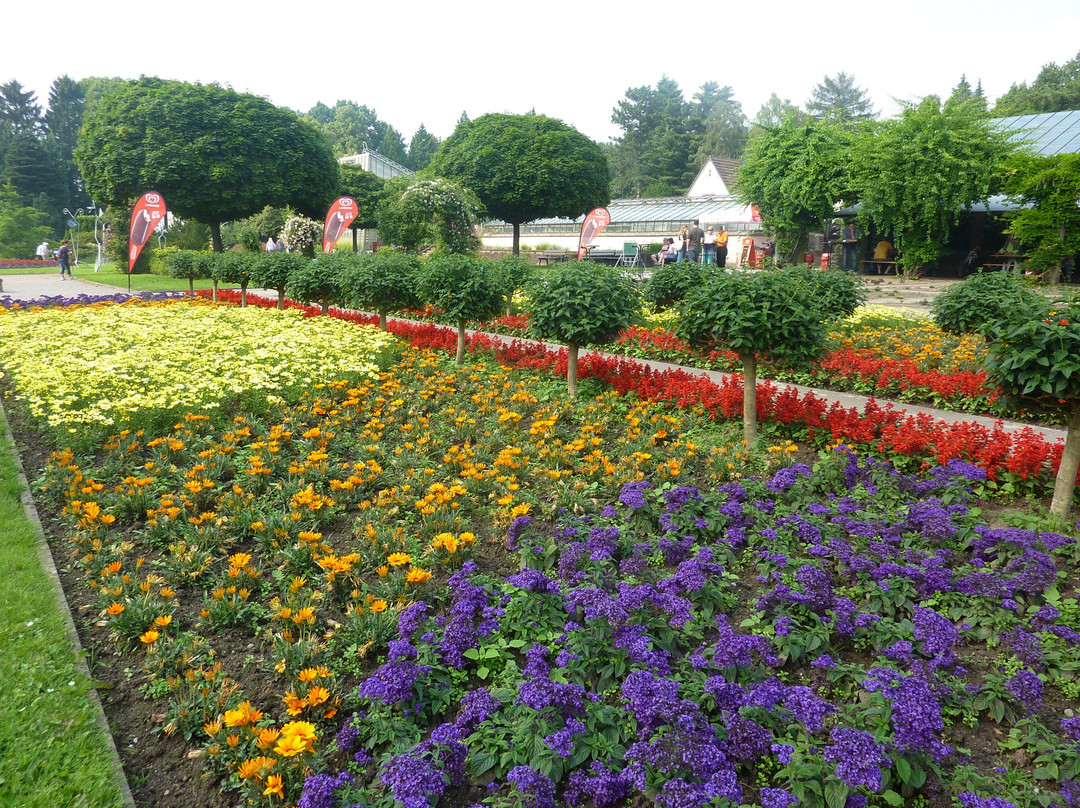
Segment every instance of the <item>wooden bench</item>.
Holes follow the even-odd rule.
[[[560,263],[566,261],[572,253],[562,250],[543,250],[536,257],[537,265],[549,265],[552,263]]]

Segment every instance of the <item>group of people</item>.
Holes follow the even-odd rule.
[[[658,265],[687,261],[714,264],[721,268],[726,268],[729,235],[722,226],[715,228],[711,226],[704,230],[700,227],[699,220],[694,219],[690,225],[684,225],[676,238],[665,238],[660,252],[653,256]]]
[[[54,254],[59,266],[61,280],[71,279],[72,275],[70,266],[72,261],[72,250],[70,241],[64,240],[61,245],[60,249]],[[40,260],[45,261],[53,257],[52,252],[48,241],[43,241],[36,249],[36,257]]]

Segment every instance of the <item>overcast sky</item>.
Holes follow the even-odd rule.
[[[751,119],[772,93],[803,107],[815,84],[842,71],[851,75],[884,117],[896,114],[898,101],[948,94],[964,73],[973,87],[979,80],[991,103],[1015,82],[1031,82],[1044,64],[1069,62],[1080,50],[1080,0],[922,0],[833,3],[780,0],[734,3],[596,2],[481,0],[346,3],[212,0],[153,3],[21,1],[4,10],[5,31],[0,52],[0,83],[16,78],[46,106],[50,86],[58,75],[136,78],[141,75],[229,86],[304,113],[320,101],[332,107],[340,98],[368,106],[409,140],[420,124],[442,139],[450,135],[463,110],[473,119],[487,112],[535,112],[559,118],[602,143],[620,134],[611,121],[612,110],[629,88],[655,84],[665,74],[677,81],[688,101],[705,81],[729,86]]]

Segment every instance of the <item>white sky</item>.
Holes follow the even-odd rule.
[[[1076,0],[908,0],[902,3],[786,0],[670,6],[657,0],[612,2],[488,0],[390,2],[379,0],[355,3],[210,0],[138,4],[132,0],[22,2],[5,9],[0,58],[0,82],[16,79],[45,106],[52,81],[60,75],[135,78],[141,75],[224,85],[268,98],[274,104],[305,112],[320,101],[332,107],[340,98],[368,106],[410,140],[420,123],[439,138],[449,136],[463,110],[473,119],[487,112],[536,112],[561,119],[602,143],[620,132],[610,121],[613,108],[630,87],[654,86],[664,73],[679,83],[687,100],[708,80],[731,86],[747,117],[753,117],[772,92],[803,107],[816,83],[841,71],[851,74],[884,117],[897,113],[896,99],[915,100],[931,93],[946,97],[964,73],[973,87],[979,79],[991,103],[1015,82],[1031,82],[1046,63],[1063,64],[1080,52],[1080,2]]]

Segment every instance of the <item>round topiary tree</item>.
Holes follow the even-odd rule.
[[[653,304],[657,311],[665,310],[684,298],[688,291],[701,283],[706,272],[703,266],[694,261],[682,261],[674,263],[666,263],[655,270],[647,282],[643,292],[644,299]]]
[[[865,294],[855,274],[837,269],[820,270],[799,266],[783,270],[785,275],[792,283],[799,283],[805,287],[806,295],[812,306],[816,307],[821,319],[825,322],[840,320],[850,317],[865,299]]]
[[[467,255],[447,253],[437,253],[429,258],[422,266],[418,276],[418,290],[422,300],[440,309],[443,317],[457,326],[458,334],[456,364],[460,366],[464,363],[465,343],[465,327],[468,320],[485,320],[499,313],[502,308],[502,288],[497,277],[491,270],[487,261]]]
[[[351,253],[333,253],[305,263],[293,269],[288,276],[285,289],[287,296],[292,299],[320,305],[322,315],[328,315],[329,306],[342,303],[344,272],[353,257]]]
[[[568,392],[571,398],[577,401],[577,372],[579,348],[583,345],[607,343],[613,339],[634,320],[640,308],[640,297],[631,280],[616,268],[592,262],[563,262],[541,276],[530,289],[531,309],[530,331],[540,339],[552,339],[567,345],[569,350],[567,373]]]
[[[200,253],[188,250],[181,250],[167,256],[165,260],[167,269],[170,277],[189,280],[189,295],[194,295],[193,282],[197,279],[206,279],[211,277],[211,269],[209,261],[200,260]]]
[[[752,273],[721,273],[708,276],[703,284],[691,290],[680,305],[676,334],[694,343],[723,343],[738,355],[743,366],[744,386],[744,438],[748,448],[756,441],[758,428],[756,393],[757,363],[760,355],[790,361],[807,360],[820,353],[824,340],[823,314],[810,298],[807,285],[790,281],[786,270],[765,270]]]
[[[1080,461],[1080,302],[1051,302],[1036,294],[1035,299],[1016,303],[988,328],[990,340],[985,366],[989,379],[1009,395],[1064,409],[1068,416],[1066,440],[1056,478],[1050,512],[1065,519],[1071,509]]]
[[[987,336],[996,323],[1011,316],[1014,311],[1025,308],[1041,299],[1039,294],[1032,289],[1021,276],[1013,272],[985,272],[979,271],[960,283],[952,285],[935,298],[931,305],[932,316],[939,327],[951,333],[977,333]]]
[[[247,290],[252,278],[252,274],[258,254],[241,251],[230,251],[223,253],[218,253],[214,255],[212,274],[215,283],[232,283],[239,284],[241,291],[241,307],[247,306]]]
[[[415,305],[419,302],[417,286],[421,262],[418,256],[406,254],[390,248],[383,248],[374,254],[361,256],[343,275],[343,302],[351,308],[377,311],[381,330],[387,331],[387,314],[391,311]]]
[[[312,260],[299,253],[274,252],[259,254],[255,261],[252,272],[251,283],[262,288],[275,289],[278,294],[278,308],[283,309],[286,296],[286,288],[291,274],[309,264]]]

